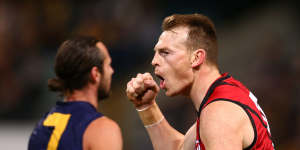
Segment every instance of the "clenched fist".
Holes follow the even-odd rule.
[[[132,78],[127,84],[127,87],[126,92],[128,97],[134,104],[136,108],[140,109],[150,105],[153,104],[156,97],[158,93],[159,89],[158,85],[156,83],[153,79],[150,73],[146,73],[142,74],[139,73],[136,78]]]

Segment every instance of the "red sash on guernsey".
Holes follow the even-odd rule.
[[[247,114],[252,124],[254,131],[255,136],[253,141],[251,145],[245,149],[250,150],[274,150],[274,144],[272,143],[269,125],[266,116],[260,106],[258,105],[256,97],[242,84],[238,81],[233,78],[226,73],[225,73],[212,84],[206,94],[199,108],[198,114],[197,125],[197,132],[196,136],[195,150],[205,150],[205,147],[200,138],[199,124],[199,120],[201,112],[207,105],[213,102],[218,101],[224,101],[231,102],[238,105],[243,108],[243,109]]]

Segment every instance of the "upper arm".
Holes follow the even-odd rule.
[[[83,138],[83,144],[84,150],[121,150],[123,145],[121,131],[117,123],[110,119],[106,117],[102,117],[97,119],[90,123],[85,132]]]
[[[228,150],[239,150],[243,149],[244,145],[244,141],[245,132],[249,132],[251,125],[247,116],[246,112],[239,106],[230,102],[222,101],[218,101],[210,104],[201,112],[200,121],[200,137],[207,150],[221,149]]]

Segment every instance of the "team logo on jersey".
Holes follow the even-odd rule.
[[[201,150],[201,148],[199,140],[196,140],[195,145],[195,150]]]

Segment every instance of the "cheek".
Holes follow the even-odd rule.
[[[190,82],[193,80],[193,73],[192,68],[188,60],[184,59],[181,59],[181,61],[176,61],[176,62],[172,69],[173,70],[172,73],[173,74],[172,77],[176,84],[184,86],[191,83]]]
[[[174,75],[180,77],[182,76],[184,79],[187,75],[187,74],[191,72],[191,66],[188,60],[183,58],[179,58],[175,59],[171,61],[169,61],[169,66],[173,71]]]

